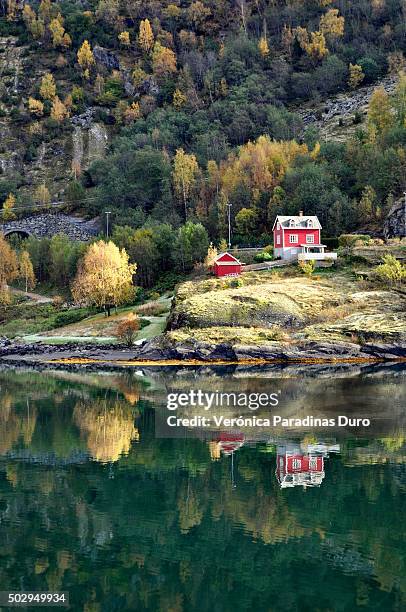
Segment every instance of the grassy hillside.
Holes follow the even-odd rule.
[[[363,342],[367,340],[376,340],[388,342],[406,341],[406,295],[401,291],[386,289],[362,278],[357,272],[360,266],[348,265],[337,270],[321,271],[311,278],[307,278],[293,267],[277,272],[244,273],[239,280],[204,280],[185,283],[179,287],[169,325],[168,338],[179,343],[194,340],[216,343],[224,341],[234,344],[266,344],[273,341],[292,343],[302,340]],[[362,270],[369,267],[365,261]]]

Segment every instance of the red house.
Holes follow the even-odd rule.
[[[304,216],[302,212],[297,216],[277,216],[273,226],[274,242],[274,255],[283,259],[298,259],[298,255],[309,250],[319,252],[322,248],[323,252],[325,248],[321,243],[321,224],[316,216]]]
[[[300,486],[306,487],[310,486],[320,486],[325,474],[324,467],[324,457],[318,454],[306,453],[299,448],[289,448],[282,446],[277,448],[277,462],[276,475],[281,488]]]
[[[218,277],[240,276],[242,270],[242,266],[241,262],[229,253],[225,252],[218,255],[214,262],[212,266],[212,272]]]

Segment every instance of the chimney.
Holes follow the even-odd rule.
[[[303,211],[301,211],[303,210],[299,211],[299,216],[302,217],[303,217]]]

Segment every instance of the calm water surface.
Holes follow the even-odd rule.
[[[377,368],[352,369],[184,370],[91,373],[0,371],[0,590],[70,591],[71,610],[91,612],[148,610],[169,612],[298,611],[406,610],[406,548],[405,544],[406,438],[405,430],[406,370],[399,366]],[[176,440],[155,437],[155,415],[164,413],[166,393],[192,387],[206,390],[281,391],[280,413],[287,416],[350,414],[373,417],[370,429],[212,431],[193,436],[184,431]]]

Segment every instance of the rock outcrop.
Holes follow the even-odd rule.
[[[384,224],[384,234],[385,238],[392,238],[397,237],[401,238],[406,237],[406,202],[405,198],[401,198],[400,200],[396,202],[390,211],[386,220]]]

